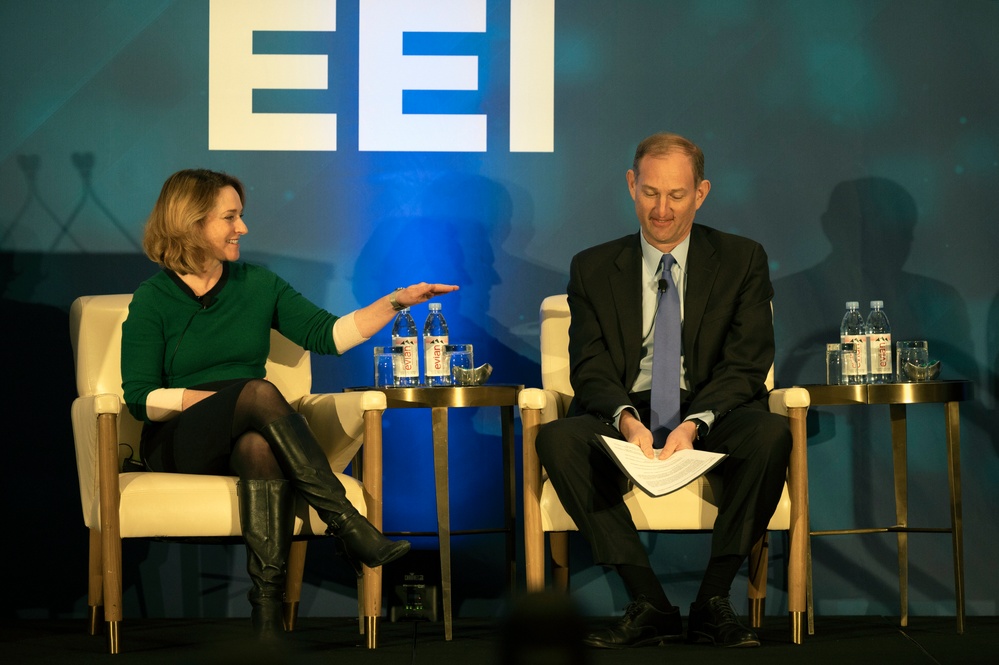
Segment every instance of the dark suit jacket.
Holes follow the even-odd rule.
[[[737,407],[766,397],[765,379],[774,358],[774,338],[771,304],[773,294],[766,253],[757,242],[696,224],[692,227],[688,256],[682,340],[690,393],[685,395],[683,414],[714,411],[718,419]],[[575,394],[571,414],[590,413],[609,421],[620,406],[632,403],[644,415],[647,410],[647,396],[628,393],[638,374],[642,350],[642,251],[638,233],[579,252],[572,260],[567,294],[571,315],[569,334],[570,378]]]

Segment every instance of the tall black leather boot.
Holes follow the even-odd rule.
[[[239,480],[237,487],[241,525],[247,548],[247,569],[253,585],[247,596],[251,604],[251,619],[254,632],[262,641],[275,641],[283,635],[283,603],[287,572],[287,564],[294,527],[295,496],[290,482],[283,479],[269,480]]]
[[[330,468],[329,463],[304,416],[293,413],[275,420],[259,431],[270,444],[277,460],[295,488],[317,512],[322,520],[328,525],[327,533],[332,534],[338,538],[347,557],[359,577],[362,573],[361,563],[373,568],[386,564],[406,554],[410,548],[409,541],[391,541],[380,532],[347,500],[345,489]]]

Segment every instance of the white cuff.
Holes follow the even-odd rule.
[[[703,421],[708,426],[709,430],[713,426],[715,418],[715,412],[710,410],[698,413],[688,414],[684,421],[698,419]]]
[[[160,422],[170,420],[181,412],[183,408],[183,397],[185,389],[181,388],[168,389],[160,388],[149,393],[146,399],[146,414],[150,421]]]
[[[614,427],[620,431],[620,422],[622,414],[626,410],[630,411],[636,419],[640,419],[639,415],[637,411],[634,407],[629,405],[625,405],[618,408],[614,415],[613,423]]]
[[[370,338],[364,337],[360,332],[355,321],[355,312],[352,312],[336,320],[333,327],[333,338],[336,349],[341,354],[352,348],[369,340]]]

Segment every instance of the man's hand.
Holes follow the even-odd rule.
[[[684,421],[668,435],[663,448],[657,452],[653,447],[653,436],[650,430],[637,418],[630,411],[626,410],[621,413],[619,424],[619,430],[626,440],[640,447],[643,453],[647,458],[664,460],[670,457],[676,450],[693,449],[697,433],[696,423],[692,421]]]
[[[693,442],[695,441],[697,433],[697,425],[692,421],[684,421],[671,432],[667,438],[664,446],[658,455],[658,459],[663,460],[668,459],[676,450],[690,449],[694,448]]]
[[[619,429],[622,435],[627,441],[640,447],[644,455],[650,459],[654,459],[655,453],[653,447],[653,437],[651,432],[639,419],[635,417],[631,411],[627,410],[622,412],[619,422]]]

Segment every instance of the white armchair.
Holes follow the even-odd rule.
[[[71,408],[84,524],[90,529],[89,578],[89,632],[97,635],[104,620],[110,654],[119,652],[118,625],[122,618],[122,538],[241,537],[235,477],[147,472],[119,472],[126,442],[138,457],[141,426],[123,406],[120,367],[121,328],[132,295],[81,296],[71,306],[70,321],[78,394]],[[338,473],[351,503],[379,529],[382,521],[381,417],[386,405],[384,394],[375,391],[312,395],[310,354],[272,330],[267,376],[298,411],[307,417],[334,470],[341,473],[354,458],[364,470],[355,478]],[[294,629],[301,591],[307,537],[324,536],[327,528],[313,509],[300,499],[296,508],[295,537],[289,559],[284,618],[287,631]],[[381,611],[381,569],[365,569],[359,584],[360,625],[370,649],[377,646],[377,621]]]
[[[569,587],[568,533],[578,529],[563,507],[540,465],[535,447],[538,428],[543,424],[564,416],[574,393],[569,380],[568,333],[570,314],[566,295],[546,297],[541,306],[541,354],[542,388],[524,389],[519,396],[523,433],[524,521],[526,578],[528,591],[540,591],[545,587],[544,536],[548,533],[554,587],[565,590]],[[793,439],[793,446],[787,482],[779,504],[769,524],[769,530],[789,530],[790,551],[788,557],[788,600],[792,642],[801,644],[805,601],[806,562],[808,535],[806,438],[805,418],[809,404],[809,393],[801,388],[773,390],[773,367],[766,382],[771,391],[769,401],[771,411],[788,416]],[[715,497],[720,491],[720,478],[710,473],[677,491],[661,497],[652,497],[637,488],[624,497],[639,531],[704,531],[712,529],[717,513]],[[749,604],[751,625],[759,628],[764,612],[767,578],[767,535],[754,548],[750,557]]]

